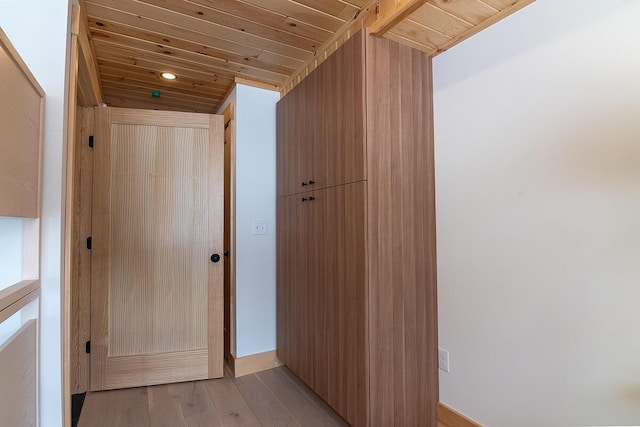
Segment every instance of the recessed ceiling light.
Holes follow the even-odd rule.
[[[169,72],[164,72],[161,74],[163,78],[170,80],[173,80],[177,78],[178,77],[174,74]]]

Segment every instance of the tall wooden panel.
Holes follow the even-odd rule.
[[[331,405],[353,426],[366,426],[367,371],[366,350],[366,225],[366,183],[362,182],[334,187],[313,193],[314,200],[312,204],[317,216],[314,226],[318,251],[316,278],[319,284],[315,286],[316,301],[315,328],[312,333],[316,338],[316,362],[320,377],[328,383],[317,389],[322,397]]]
[[[431,61],[426,54],[386,39],[369,37],[367,43],[367,67],[368,203],[369,297],[370,417],[372,426],[406,425],[435,426],[436,406],[438,399],[435,222]]]
[[[366,179],[366,172],[365,155],[366,151],[365,134],[364,64],[365,59],[364,42],[364,34],[361,30],[332,55],[335,72],[335,84],[330,86],[335,93],[335,103],[324,105],[323,108],[332,111],[333,121],[327,124],[331,129],[335,129],[335,136],[327,138],[328,156],[328,186],[360,181]]]

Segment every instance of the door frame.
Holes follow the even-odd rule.
[[[225,251],[228,251],[228,262],[229,268],[225,268],[224,277],[225,286],[224,301],[225,318],[224,323],[225,332],[224,343],[224,356],[229,364],[233,363],[235,356],[235,292],[236,288],[235,275],[236,268],[235,247],[235,219],[236,199],[235,195],[236,149],[235,120],[235,104],[232,100],[223,111],[224,121],[224,138],[225,142],[224,159],[225,178],[224,187],[224,237]]]
[[[72,333],[72,326],[78,329],[90,327],[79,323],[79,310],[75,310],[72,301],[78,301],[78,294],[85,294],[89,291],[73,284],[78,275],[78,270],[82,268],[79,263],[79,254],[83,248],[84,238],[78,239],[78,223],[80,212],[85,216],[90,213],[90,201],[83,199],[79,186],[84,172],[81,167],[82,154],[78,150],[78,140],[82,135],[82,131],[89,131],[87,123],[79,119],[81,107],[94,107],[102,104],[102,92],[97,71],[97,63],[94,57],[88,35],[86,11],[79,4],[70,5],[70,18],[68,30],[69,40],[69,58],[67,64],[68,77],[66,108],[65,157],[66,173],[63,199],[65,208],[63,219],[63,291],[62,312],[63,323],[62,338],[63,376],[63,425],[67,426],[71,425],[72,409],[72,394],[87,391],[78,389],[77,385],[71,378],[77,376],[73,370],[80,370],[80,359],[89,355],[80,353],[79,348],[84,346],[82,335]]]

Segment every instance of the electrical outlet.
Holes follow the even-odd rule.
[[[262,220],[255,220],[257,221],[253,221],[252,228],[252,234],[257,235],[266,235],[267,233],[267,226],[266,221]]]
[[[449,352],[446,350],[438,348],[438,368],[446,372],[450,372],[449,359]]]

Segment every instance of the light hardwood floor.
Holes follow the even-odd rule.
[[[222,379],[88,393],[84,405],[78,427],[216,427],[269,426],[278,427],[349,426],[339,416],[285,367],[281,367],[233,379],[227,368]]]

